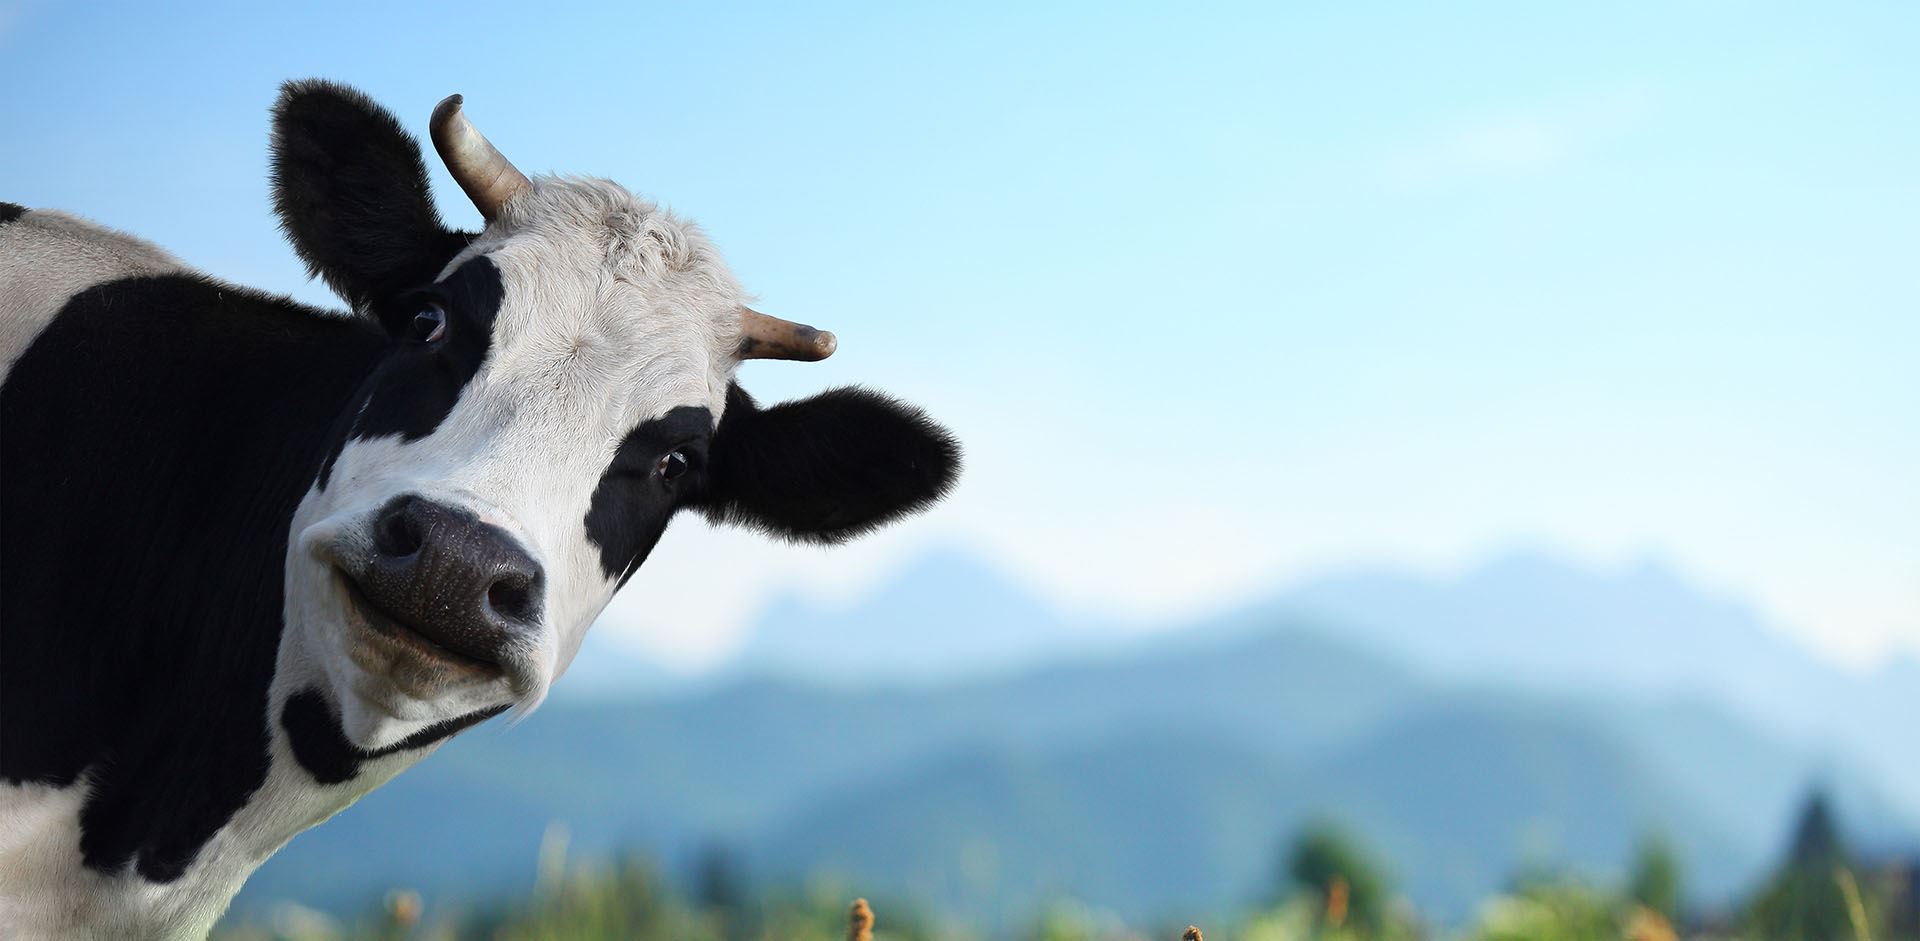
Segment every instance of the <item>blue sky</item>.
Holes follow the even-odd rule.
[[[1746,3],[1393,5],[755,5],[377,4],[85,5],[0,2],[0,199],[75,211],[153,239],[214,274],[324,302],[275,233],[265,194],[265,112],[281,80],[320,74],[358,84],[420,131],[435,100],[461,91],[476,122],[523,168],[608,175],[702,222],[767,310],[838,331],[842,352],[823,365],[750,364],[742,378],[766,399],[854,381],[890,389],[953,423],[971,450],[963,488],[933,516],[832,554],[681,523],[601,624],[626,642],[691,665],[722,655],[770,592],[855,593],[929,544],[975,548],[1057,602],[1141,622],[1210,611],[1325,569],[1379,563],[1445,574],[1515,545],[1544,547],[1604,566],[1652,557],[1764,611],[1826,652],[1857,663],[1920,645],[1920,263],[1920,6],[1834,3],[1797,11]],[[438,166],[442,207],[456,223],[476,217]]]

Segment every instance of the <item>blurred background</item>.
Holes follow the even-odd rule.
[[[75,212],[151,239],[214,275],[338,307],[277,236],[266,191],[266,112],[282,80],[320,75],[360,86],[421,134],[435,101],[461,91],[475,121],[522,169],[607,175],[701,222],[767,311],[837,331],[842,351],[821,365],[749,363],[740,379],[765,401],[861,382],[915,401],[956,430],[969,454],[960,488],[933,513],[835,551],[780,545],[683,518],[601,620],[552,700],[523,724],[482,726],[289,847],[252,880],[221,929],[227,937],[835,938],[854,894],[873,899],[883,938],[1170,938],[1195,921],[1213,938],[1920,937],[1920,331],[1915,302],[1920,196],[1920,9],[1908,4],[1302,5],[408,4],[78,4],[0,1],[0,199]],[[479,219],[432,160],[442,210],[456,226]]]

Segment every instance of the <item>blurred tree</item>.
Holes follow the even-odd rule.
[[[1824,792],[1814,791],[1807,799],[1796,824],[1787,862],[1790,867],[1810,869],[1831,870],[1848,862],[1837,822]]]
[[[1682,902],[1683,885],[1681,865],[1670,844],[1659,834],[1649,834],[1643,838],[1637,851],[1630,878],[1628,890],[1631,897],[1642,906],[1660,915],[1670,923],[1676,921]]]
[[[1296,838],[1286,863],[1287,876],[1292,883],[1314,893],[1319,901],[1320,918],[1329,926],[1337,928],[1350,924],[1370,935],[1380,935],[1389,920],[1390,887],[1384,873],[1355,839],[1332,825],[1316,824],[1307,828]]]
[[[693,881],[695,903],[717,926],[719,935],[726,941],[743,941],[754,936],[758,927],[747,879],[737,854],[723,844],[710,844],[698,857]]]
[[[1835,815],[1825,794],[1817,791],[1808,796],[1797,819],[1789,849],[1779,868],[1753,901],[1748,914],[1749,927],[1753,936],[1784,941],[1823,941],[1866,937],[1872,935],[1865,907],[1853,876],[1853,863],[1845,847]]]

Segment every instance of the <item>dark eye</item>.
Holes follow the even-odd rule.
[[[690,462],[683,451],[673,451],[659,459],[657,466],[657,471],[663,479],[671,481],[679,477],[686,472]]]
[[[422,305],[408,324],[408,338],[416,342],[429,343],[439,340],[444,334],[446,327],[446,313],[440,305],[429,302]]]

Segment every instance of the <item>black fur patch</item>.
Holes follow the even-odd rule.
[[[267,692],[282,628],[283,571],[291,518],[329,445],[327,435],[388,344],[371,322],[323,314],[282,299],[192,276],[172,275],[111,282],[78,294],[22,355],[0,389],[0,465],[6,473],[0,503],[0,779],[71,785],[85,772],[92,788],[81,818],[81,852],[87,866],[110,872],[129,864],[153,881],[172,881],[263,782],[269,766]]]
[[[403,343],[369,380],[368,403],[353,429],[353,436],[361,439],[397,434],[410,441],[430,435],[454,408],[464,388],[481,369],[491,348],[494,323],[505,296],[499,270],[488,257],[471,258],[429,291],[410,292],[393,301],[382,301],[378,315],[398,332],[413,315],[416,306],[429,296],[443,306],[447,314],[445,338],[434,344]]]
[[[287,82],[273,110],[272,169],[274,204],[281,226],[312,274],[319,276],[357,310],[363,311],[412,287],[432,281],[443,265],[471,241],[470,235],[446,229],[435,209],[419,145],[391,114],[354,89],[322,80]]]
[[[356,407],[333,432],[333,445],[322,462],[318,479],[320,490],[330,485],[333,469],[348,440],[397,435],[409,441],[430,435],[455,407],[462,391],[482,367],[491,348],[493,324],[504,298],[504,288],[497,268],[484,255],[465,262],[443,282],[377,302],[377,320],[399,333],[422,299],[431,298],[447,312],[447,337],[434,345],[399,343],[356,396]]]
[[[676,510],[699,497],[708,445],[714,429],[710,409],[697,406],[681,406],[636,428],[626,436],[596,487],[585,520],[587,537],[598,548],[604,573],[623,584],[642,563],[665,530]],[[692,467],[682,478],[668,483],[654,472],[660,457],[675,449],[686,451]]]
[[[26,207],[7,202],[0,202],[0,225],[10,223],[18,219],[28,211]]]
[[[960,470],[960,448],[950,433],[915,408],[864,388],[840,388],[763,410],[736,383],[729,388],[728,404],[713,442],[708,493],[703,497],[703,511],[712,522],[743,525],[789,539],[838,544],[934,503],[951,488]]]
[[[509,706],[504,704],[436,723],[387,747],[370,751],[357,748],[346,738],[336,712],[319,690],[309,688],[289,696],[282,712],[281,723],[297,760],[319,783],[329,785],[343,783],[356,777],[361,763],[433,744],[505,711]]]
[[[140,278],[100,285],[73,298],[16,363],[0,392],[0,467],[6,468],[0,513],[0,779],[69,786],[85,774],[92,791],[81,815],[81,854],[89,867],[112,872],[128,865],[155,882],[175,880],[264,780],[269,764],[267,694],[282,628],[283,568],[292,513],[323,465],[329,466],[367,396],[366,433],[428,434],[484,358],[500,293],[498,271],[485,262],[463,267],[445,288],[457,330],[436,349],[397,348],[374,319],[332,317],[285,300],[191,276]],[[401,292],[430,281],[471,238],[443,227],[433,206],[418,145],[389,114],[349,88],[315,81],[287,85],[274,111],[273,192],[282,227],[309,268],[361,311],[389,317],[405,306]]]

